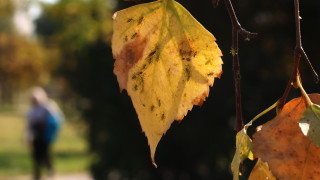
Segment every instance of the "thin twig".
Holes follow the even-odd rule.
[[[218,7],[220,0],[212,0],[213,7],[216,8]]]
[[[309,68],[309,69],[311,72],[314,79],[315,83],[318,83],[319,81],[319,77],[317,73],[314,69],[307,55],[302,47],[300,47],[297,49],[301,52],[300,53],[303,57],[303,58],[306,62]]]
[[[289,80],[284,93],[282,97],[280,98],[279,103],[277,110],[277,112],[280,112],[284,106],[287,98],[294,82],[296,82],[296,78],[299,73],[299,67],[301,56],[295,49],[294,54],[294,68],[290,78],[290,80]]]
[[[300,22],[301,16],[300,18],[299,0],[294,0],[295,13],[296,31],[296,46],[294,52],[294,68],[289,81],[286,88],[284,93],[282,97],[280,98],[279,102],[278,111],[281,111],[285,103],[289,93],[291,89],[292,84],[296,82],[297,80],[296,78],[299,74],[299,67],[301,56],[303,57],[308,65],[309,68],[312,73],[314,79],[317,84],[319,80],[319,78],[307,56],[302,46],[301,35]]]
[[[243,28],[242,27],[239,22],[234,10],[233,6],[230,0],[224,0],[231,20],[233,30],[235,30],[245,38],[247,40],[251,40],[249,39],[254,38],[258,35],[257,33],[253,33],[248,31]]]
[[[235,84],[236,104],[236,125],[235,129],[238,133],[243,127],[242,107],[241,96],[241,90],[240,81],[241,77],[240,72],[240,66],[238,53],[238,35],[240,34],[246,39],[244,40],[249,40],[257,36],[257,33],[252,33],[242,28],[238,20],[230,0],[224,0],[226,6],[231,20],[232,26],[232,42],[231,53],[233,57],[233,67]]]

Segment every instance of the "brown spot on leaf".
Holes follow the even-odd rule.
[[[192,50],[186,50],[180,49],[179,52],[180,55],[182,60],[185,60],[190,62],[192,59],[193,56],[194,58],[197,52],[193,52]]]
[[[113,55],[116,60],[114,66],[114,72],[117,76],[120,88],[121,91],[127,87],[128,75],[129,70],[142,58],[145,48],[147,41],[145,38],[141,38],[139,34],[137,34],[135,39],[125,44],[123,48],[121,50],[119,54]]]
[[[179,45],[179,53],[181,57],[182,60],[185,60],[189,62],[196,56],[198,52],[193,48],[192,48],[191,44],[190,39],[182,41],[181,41]]]
[[[155,106],[153,105],[151,105],[150,110],[151,112],[154,111]]]

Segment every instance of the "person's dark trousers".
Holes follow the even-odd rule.
[[[42,167],[46,167],[49,173],[53,174],[53,169],[51,159],[50,148],[50,144],[48,144],[43,140],[40,138],[38,138],[33,141],[33,145],[32,154],[34,166],[34,180],[40,180],[41,176],[41,169]]]

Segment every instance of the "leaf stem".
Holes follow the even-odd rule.
[[[304,89],[302,85],[300,76],[296,77],[297,82],[296,80],[296,82],[301,91],[302,95],[305,99],[308,106],[311,106],[313,104],[311,100],[308,95]]]
[[[319,77],[312,65],[302,46],[301,35],[300,20],[301,18],[299,12],[300,14],[299,0],[294,0],[295,14],[295,19],[296,25],[295,23],[296,33],[296,46],[294,52],[294,68],[289,81],[287,85],[284,93],[282,97],[280,98],[278,107],[278,111],[281,111],[285,103],[289,93],[291,89],[292,83],[297,82],[297,78],[299,75],[299,67],[301,56],[303,57],[303,58],[306,62],[313,76],[315,83],[319,83]]]
[[[276,102],[266,109],[257,115],[246,125],[245,126],[249,125],[250,127],[251,125],[251,124],[259,118],[264,115],[270,111],[274,108],[278,106],[279,101]]]
[[[253,38],[257,36],[257,33],[252,33],[242,28],[238,20],[233,7],[231,0],[224,0],[232,25],[232,42],[231,51],[233,58],[233,64],[234,78],[235,84],[236,104],[236,125],[235,129],[238,133],[243,127],[242,104],[241,99],[241,88],[240,81],[241,77],[240,72],[240,68],[238,46],[238,35],[241,34],[245,39],[246,40],[250,40],[250,38]]]

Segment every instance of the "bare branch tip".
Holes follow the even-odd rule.
[[[242,28],[240,28],[239,33],[240,34],[244,37],[246,41],[250,41],[250,39],[252,39],[258,36],[258,33],[256,33],[250,32]]]
[[[319,82],[319,78],[318,74],[315,74],[314,76],[314,80],[317,85]]]
[[[310,61],[306,53],[302,47],[298,47],[298,50],[301,55],[302,55],[308,66],[313,76],[315,82],[317,85],[319,81],[319,77],[317,73],[314,69],[313,66]]]
[[[216,8],[218,7],[220,0],[212,0],[213,7]]]

